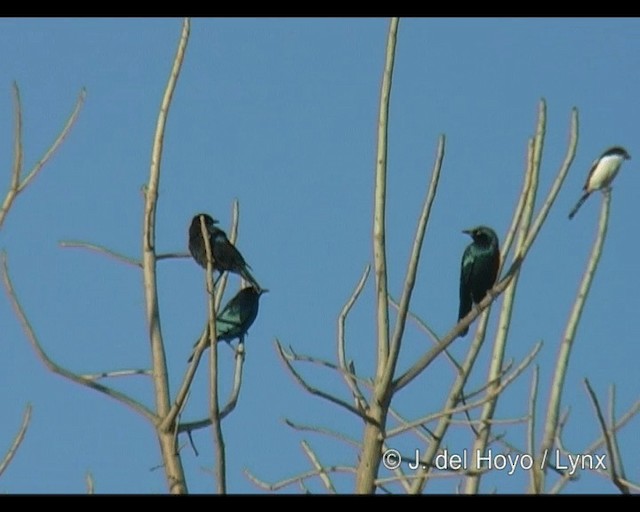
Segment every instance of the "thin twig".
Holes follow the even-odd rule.
[[[594,407],[597,419],[602,431],[608,453],[611,460],[608,468],[611,480],[615,486],[619,489],[622,494],[630,494],[629,488],[621,482],[618,473],[615,455],[614,452],[614,443],[611,438],[615,436],[608,428],[598,401],[597,397],[590,384],[588,379],[584,378],[584,383],[588,394]]]
[[[277,339],[275,343],[278,355],[294,378],[306,391],[313,395],[318,396],[324,399],[340,406],[367,421],[371,419],[366,417],[364,412],[344,401],[332,395],[309,385],[293,367],[289,361],[282,346]]]
[[[615,432],[609,429],[611,440],[612,450],[611,455],[612,459],[612,463],[618,472],[618,477],[621,482],[626,480],[626,476],[623,461],[620,452],[617,436]],[[609,400],[609,425],[615,425],[615,408],[616,398],[615,385],[610,385]]]
[[[330,466],[322,468],[322,472],[316,469],[304,472],[292,477],[270,484],[259,479],[248,470],[244,469],[245,476],[253,483],[260,488],[270,491],[276,491],[293,484],[301,482],[309,478],[317,476],[321,473],[355,473],[356,469],[351,466]]]
[[[2,475],[9,465],[14,457],[26,434],[31,419],[32,407],[30,403],[25,408],[21,425],[9,449],[2,460],[0,462],[0,476]]]
[[[541,453],[546,453],[551,450],[558,422],[558,412],[560,408],[562,393],[569,363],[570,356],[579,322],[603,249],[607,231],[611,197],[610,193],[604,193],[597,235],[589,259],[580,284],[578,293],[570,314],[560,345],[554,372],[548,404],[547,415],[544,428],[543,440],[540,447]],[[538,492],[542,492],[543,487],[539,487]],[[545,478],[541,474],[541,479]]]
[[[391,385],[395,372],[402,338],[406,323],[406,319],[414,286],[423,243],[432,207],[437,191],[445,150],[445,138],[443,134],[439,137],[436,158],[432,170],[430,182],[416,230],[411,254],[405,278],[403,290],[399,305],[397,318],[391,342],[391,346],[382,381],[382,387],[387,388]]]
[[[205,282],[208,300],[208,340],[210,352],[209,382],[210,414],[214,446],[215,468],[215,476],[216,484],[219,494],[226,494],[226,472],[225,447],[219,411],[218,386],[218,363],[216,317],[216,311],[213,278],[214,262],[208,229],[205,223],[205,218],[201,214],[200,218],[201,236],[204,241],[207,264],[206,265]]]
[[[539,341],[532,350],[514,370],[512,374],[507,376],[494,389],[489,389],[486,396],[475,402],[450,409],[437,412],[393,429],[388,430],[386,437],[388,439],[414,427],[434,420],[441,417],[455,414],[466,410],[470,410],[486,403],[506,388],[525,370],[534,359],[543,345]]]
[[[371,379],[358,376],[354,371],[352,361],[349,362],[348,368],[344,369],[338,365],[327,360],[311,356],[296,353],[293,347],[289,346],[288,349],[282,348],[285,357],[290,361],[310,363],[325,367],[341,374],[348,378],[352,379],[361,384],[369,388],[374,387]]]
[[[535,453],[535,427],[538,386],[539,370],[539,366],[535,365],[533,369],[532,379],[529,397],[529,402],[528,413],[529,419],[527,427],[527,447],[528,453],[532,458]],[[534,490],[539,488],[537,480],[538,474],[536,471],[529,471],[530,485],[530,489]]]
[[[333,430],[316,426],[304,425],[296,423],[290,420],[285,418],[284,421],[286,425],[295,430],[300,431],[312,432],[321,434],[329,436],[337,439],[353,446],[360,450],[361,444],[356,440],[341,433]]]
[[[368,408],[367,402],[359,388],[355,378],[351,374],[350,370],[352,363],[346,363],[345,346],[345,324],[346,318],[359,296],[363,288],[370,271],[370,265],[367,265],[354,291],[342,310],[338,318],[338,325],[337,348],[339,364],[345,381],[351,392],[354,399],[355,403],[359,410],[364,411]]]
[[[66,137],[75,123],[86,96],[86,90],[82,88],[73,111],[62,130],[53,143],[41,158],[21,181],[21,176],[23,165],[22,122],[22,109],[19,90],[17,85],[14,81],[13,87],[14,97],[14,162],[12,167],[11,182],[9,190],[0,209],[0,228],[1,228],[8,212],[17,196],[26,188],[55,153]]]
[[[303,440],[301,443],[302,448],[309,459],[318,473],[319,476],[325,487],[330,493],[335,494],[336,490],[334,486],[329,477],[328,473],[319,461],[316,454],[311,448],[307,442]]]
[[[418,326],[421,329],[426,332],[435,345],[439,344],[440,340],[436,333],[424,321],[413,312],[409,311],[408,314],[408,318],[412,319]],[[449,351],[445,348],[444,352],[447,357],[459,374],[462,370],[461,366]],[[399,303],[391,296],[389,296],[389,301],[392,306],[397,310],[399,309]]]
[[[243,368],[245,357],[245,348],[244,343],[239,343],[235,353],[235,357],[234,376],[232,390],[225,406],[221,409],[219,414],[220,420],[224,419],[227,415],[233,411],[236,407],[242,382]]]
[[[81,241],[65,240],[58,243],[63,248],[80,248],[85,249],[102,254],[115,259],[120,262],[137,267],[142,268],[142,262],[139,260],[122,254],[109,249],[101,245]]]
[[[85,477],[87,489],[87,494],[92,495],[95,493],[95,488],[93,475],[88,470]]]
[[[151,376],[152,374],[151,370],[137,369],[131,370],[120,370],[78,375],[82,378],[88,380],[93,380],[93,381],[105,378],[115,378],[129,376],[135,376],[140,375]]]
[[[190,33],[190,18],[184,18],[182,26],[182,30],[170,73],[159,110],[153,142],[148,182],[144,189],[144,202],[142,248],[142,256],[145,310],[152,356],[153,379],[157,413],[162,421],[157,431],[169,493],[180,494],[188,492],[184,471],[176,442],[176,426],[174,419],[167,423],[166,418],[175,411],[172,407],[167,364],[162,333],[158,297],[156,263],[156,216],[165,131],[168,116],[184,60]],[[181,407],[179,405],[175,410],[176,416]]]
[[[123,393],[83,377],[68,370],[55,363],[46,353],[38,340],[32,327],[19,301],[10,278],[9,273],[6,254],[1,252],[4,285],[11,303],[17,316],[20,321],[30,343],[45,366],[51,371],[81,385],[88,387],[104,394],[122,403],[149,420],[155,425],[158,419],[156,415],[144,405]]]

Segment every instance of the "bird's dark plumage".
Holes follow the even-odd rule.
[[[467,246],[463,254],[461,265],[460,288],[460,299],[458,321],[467,315],[471,310],[473,303],[479,303],[485,296],[487,291],[492,288],[496,280],[500,262],[499,240],[496,234],[491,228],[484,226],[479,226],[462,232],[470,235],[473,239],[472,243]],[[468,333],[468,328],[459,335],[464,336]]]
[[[624,147],[614,146],[605,151],[599,158],[595,160],[592,164],[585,183],[583,187],[583,194],[569,214],[569,219],[573,218],[579,209],[593,191],[608,188],[618,172],[623,162],[632,158]]]
[[[206,248],[201,229],[200,216],[204,217],[206,228],[210,238],[210,243],[213,260],[213,268],[221,273],[227,271],[238,274],[259,291],[262,289],[249,270],[249,266],[235,246],[229,241],[225,232],[214,225],[219,222],[209,215],[203,213],[195,215],[192,221],[189,230],[189,251],[196,262],[205,269],[207,264]]]
[[[242,341],[258,315],[260,295],[269,291],[265,289],[257,290],[252,286],[241,289],[224,307],[216,317],[216,327],[217,341],[223,341],[230,342],[234,339],[238,338]],[[193,355],[188,359],[191,362]]]

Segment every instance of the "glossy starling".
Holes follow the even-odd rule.
[[[257,290],[252,286],[248,286],[240,290],[223,308],[218,314],[216,318],[216,325],[217,341],[225,341],[229,343],[236,338],[243,342],[245,336],[255,320],[258,313],[260,296],[269,291],[266,289]],[[193,353],[188,361],[191,362]]]
[[[473,303],[479,303],[485,296],[487,291],[492,288],[496,280],[500,262],[499,240],[496,234],[491,228],[484,226],[480,226],[462,231],[473,238],[473,242],[466,247],[462,257],[460,283],[460,298],[458,322],[471,311]],[[461,332],[459,336],[466,336],[468,328]]]
[[[625,149],[619,146],[615,146],[607,150],[597,159],[592,164],[587,179],[583,187],[584,193],[569,214],[569,219],[573,218],[579,209],[593,191],[603,189],[607,189],[617,174],[624,160],[632,159]]]
[[[213,259],[213,268],[221,273],[227,271],[238,274],[253,286],[257,291],[261,291],[261,287],[249,271],[250,266],[246,262],[241,254],[231,242],[229,241],[225,232],[214,225],[219,222],[209,215],[204,213],[194,216],[189,229],[189,251],[196,262],[205,269],[207,264],[206,249],[201,230],[200,215],[204,217],[206,228],[210,237],[210,243]]]

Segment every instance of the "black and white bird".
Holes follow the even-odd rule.
[[[572,219],[591,193],[597,190],[608,189],[619,170],[623,162],[632,158],[624,147],[614,146],[605,151],[600,157],[593,162],[583,189],[583,194],[569,214],[569,219]]]

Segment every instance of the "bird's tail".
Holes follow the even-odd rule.
[[[586,200],[590,194],[590,192],[585,192],[576,204],[569,214],[568,218],[571,219],[574,217],[579,209]]]
[[[242,270],[241,274],[242,278],[250,284],[256,291],[256,292],[260,293],[264,290],[246,267]]]
[[[465,298],[460,301],[459,313],[458,318],[458,322],[466,316],[471,310],[472,306],[472,302],[471,297]],[[469,327],[468,327],[461,331],[459,336],[464,337],[468,333]]]

